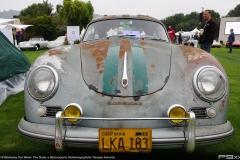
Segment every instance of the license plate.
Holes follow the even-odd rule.
[[[128,128],[120,129],[115,129],[111,128],[111,129],[106,128],[103,128],[99,129],[99,151],[102,152],[143,152],[147,153],[151,152],[152,148],[152,130],[149,128],[136,128],[132,129]]]

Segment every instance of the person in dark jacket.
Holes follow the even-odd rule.
[[[211,17],[211,11],[209,10],[205,10],[203,15],[206,22],[203,29],[203,33],[200,32],[199,42],[201,45],[201,49],[202,49],[210,53],[211,48],[214,38],[216,30],[216,23]]]
[[[229,53],[232,53],[232,45],[235,40],[235,35],[232,28],[231,30],[230,28],[230,34],[228,38],[229,46],[229,50],[230,48]]]
[[[182,44],[182,37],[181,33],[179,33],[178,42],[178,44]]]

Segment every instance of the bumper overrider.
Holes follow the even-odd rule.
[[[195,146],[202,145],[213,144],[218,143],[223,141],[233,134],[234,130],[229,121],[223,124],[214,126],[200,126],[196,127],[196,118],[194,112],[188,112],[189,114],[188,118],[122,118],[100,118],[82,117],[78,118],[74,117],[65,117],[62,111],[58,111],[56,115],[55,120],[55,129],[53,125],[39,124],[29,122],[23,117],[18,126],[19,132],[24,135],[33,140],[38,141],[44,142],[50,144],[54,144],[57,151],[62,152],[67,147],[93,147],[95,148],[99,146],[99,128],[93,128],[73,126],[68,126],[64,125],[66,120],[73,119],[86,120],[109,121],[120,121],[145,120],[149,121],[154,120],[185,120],[184,127],[162,128],[157,128],[151,129],[151,148],[183,148],[186,152],[190,153],[194,151]],[[141,149],[138,150],[141,152]]]

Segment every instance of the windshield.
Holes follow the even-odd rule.
[[[30,41],[41,41],[41,38],[30,38],[29,42]]]
[[[150,37],[156,39],[164,40],[168,42],[169,41],[166,32],[161,24],[154,22],[145,20],[129,19],[117,19],[113,20],[109,20],[99,21],[92,24],[88,27],[85,35],[84,36],[83,41],[86,41],[99,39],[104,38],[110,36],[127,36],[139,38]]]

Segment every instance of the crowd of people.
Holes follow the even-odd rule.
[[[12,30],[13,36],[14,45],[18,45],[20,42],[24,41],[24,35],[23,30],[17,31],[15,30],[17,29],[14,29]]]
[[[194,36],[193,39],[195,41],[200,44],[200,48],[210,53],[212,45],[216,31],[217,27],[216,21],[212,19],[210,10],[205,10],[203,14],[203,15],[205,22],[203,29],[200,30],[200,35],[198,31],[196,31]],[[169,36],[170,40],[172,43],[176,41],[177,40],[179,45],[183,43],[182,33],[180,31],[177,39],[176,38],[175,33],[176,33],[172,28],[172,26],[169,26],[167,29]],[[232,53],[232,45],[235,40],[235,35],[232,28],[231,30],[230,28],[230,34],[228,38],[229,46],[229,53]]]

